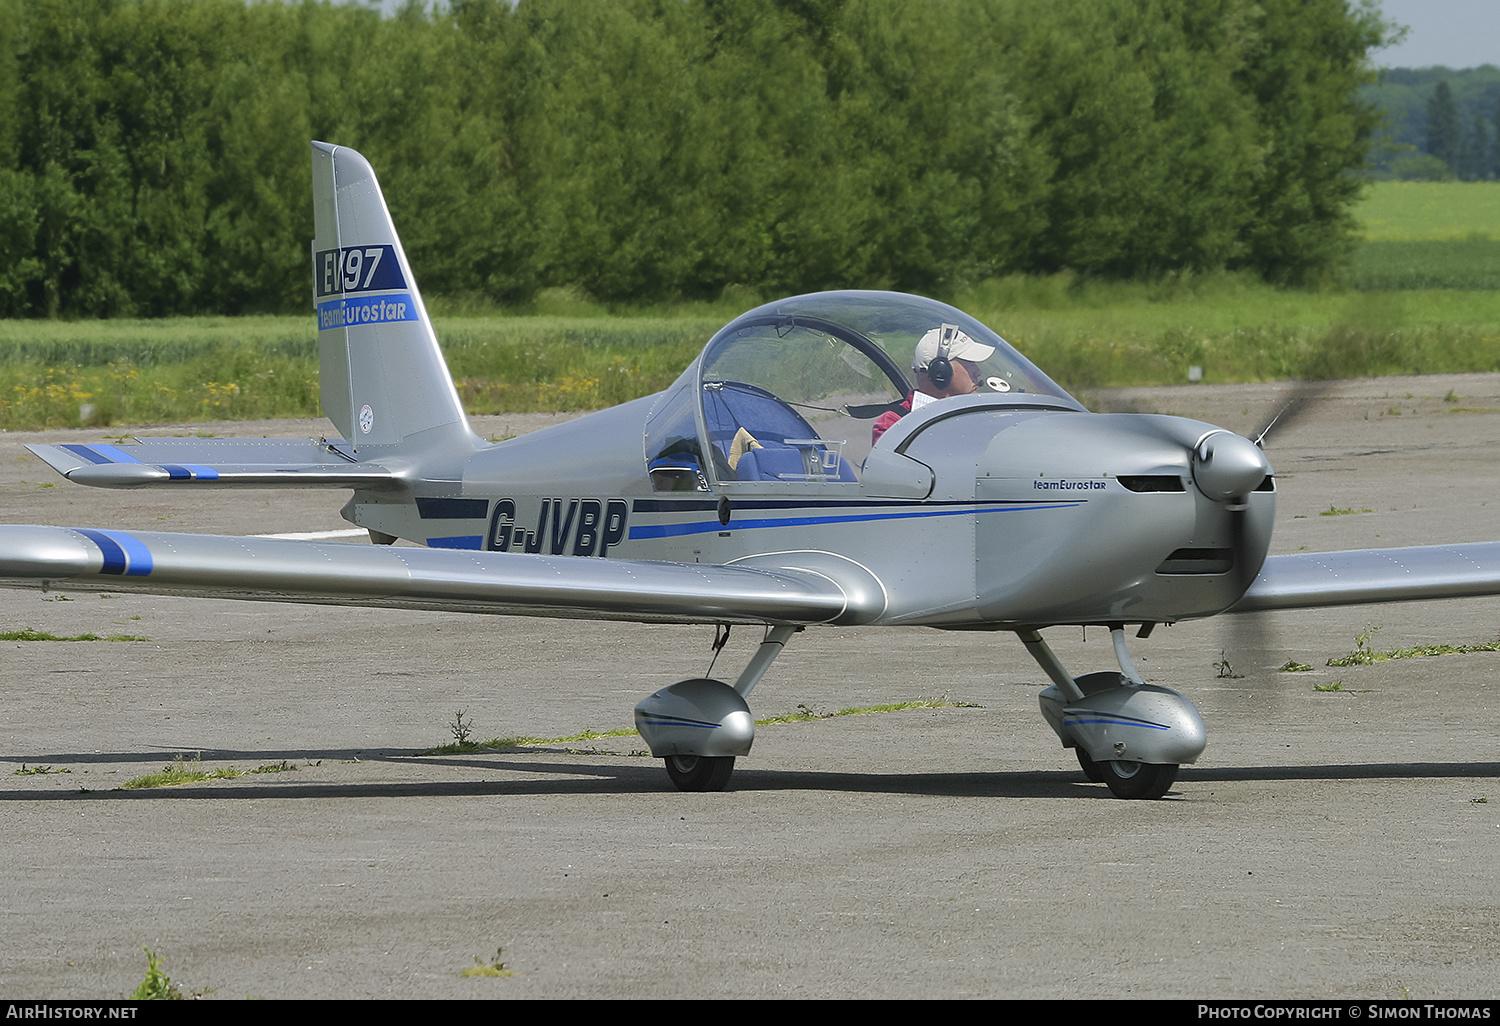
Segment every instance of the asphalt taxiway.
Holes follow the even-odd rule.
[[[1120,802],[1086,781],[1036,712],[1041,675],[1015,638],[906,629],[812,629],[796,637],[751,698],[760,717],[946,696],[948,707],[827,717],[763,727],[725,794],[679,794],[635,737],[557,741],[505,752],[431,757],[462,709],[476,737],[563,737],[630,726],[633,703],[660,686],[708,670],[711,629],[129,596],[0,591],[0,629],[142,638],[136,641],[0,641],[0,998],[120,998],[143,978],[149,946],[180,989],[212,997],[881,997],[1500,998],[1500,652],[1330,667],[1365,631],[1373,649],[1494,641],[1500,599],[1230,617],[1160,629],[1132,649],[1144,675],[1187,693],[1209,724],[1209,749],[1160,802]],[[1269,442],[1278,477],[1277,552],[1500,539],[1500,374],[1341,381]],[[339,531],[341,492],[108,491],[69,485],[24,451],[23,441],[102,438],[100,431],[0,435],[0,513],[6,522],[243,534]],[[1090,397],[1097,406],[1182,414],[1249,431],[1285,392],[1271,385],[1123,390]],[[207,768],[291,768],[168,789],[122,791],[118,786],[181,757]],[[1107,634],[1059,628],[1048,635],[1074,672],[1113,667]],[[175,428],[224,434],[321,435],[313,421]],[[717,675],[737,673],[759,632],[735,628]],[[512,977],[460,978],[498,951]],[[518,417],[475,424],[493,437],[533,426]],[[1313,669],[1277,673],[1289,659]]]

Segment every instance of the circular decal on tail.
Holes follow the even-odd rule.
[[[368,434],[372,431],[374,417],[372,407],[367,404],[361,408],[359,416],[359,426],[362,433]]]

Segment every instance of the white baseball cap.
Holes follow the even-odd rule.
[[[947,335],[947,358],[960,359],[978,363],[990,357],[995,351],[995,347],[976,342],[956,326],[945,324],[930,330],[923,335],[915,348],[912,366],[913,371],[926,369],[942,351],[944,335]]]

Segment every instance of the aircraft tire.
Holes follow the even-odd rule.
[[[674,755],[664,759],[667,772],[674,785],[680,790],[690,792],[722,791],[726,789],[736,760],[733,756],[719,757]]]
[[[1104,773],[1099,764],[1094,761],[1081,746],[1074,748],[1080,766],[1088,781],[1094,783],[1104,783],[1106,779]]]
[[[1126,799],[1156,799],[1162,797],[1175,781],[1178,764],[1151,764],[1127,761],[1108,761],[1097,764],[1103,773],[1105,783],[1116,797]]]

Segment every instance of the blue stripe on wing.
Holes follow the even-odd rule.
[[[105,559],[100,572],[104,574],[132,576],[148,576],[153,568],[153,560],[150,551],[142,542],[130,535],[120,532],[78,528],[78,532],[98,546]]]

